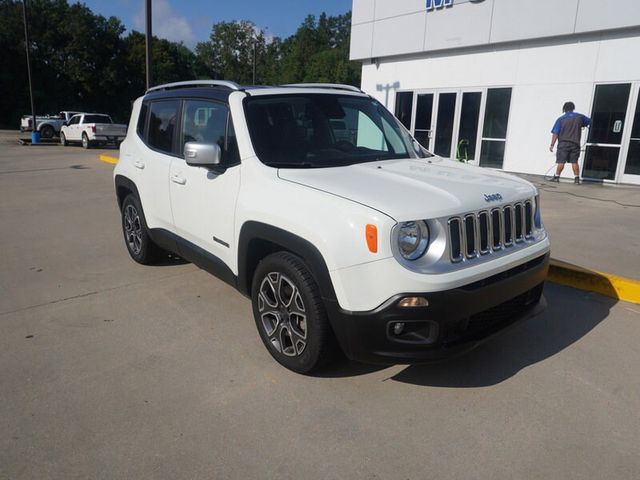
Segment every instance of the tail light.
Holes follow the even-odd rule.
[[[96,126],[94,125],[91,126],[91,131],[94,133],[96,133]]]

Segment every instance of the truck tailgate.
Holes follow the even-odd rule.
[[[121,137],[126,136],[127,126],[123,124],[95,124],[95,134],[99,136],[116,137]]]

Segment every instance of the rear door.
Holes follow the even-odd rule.
[[[139,117],[138,134],[142,141],[141,147],[133,151],[131,161],[133,168],[134,181],[138,189],[146,220],[149,228],[156,228],[173,231],[173,223],[169,193],[169,167],[176,154],[177,122],[179,117],[180,101],[175,99],[168,99],[144,103],[141,109],[143,117]]]
[[[222,161],[221,168],[208,168],[201,166],[189,166],[182,157],[172,159],[169,178],[169,184],[173,216],[176,232],[184,239],[218,258],[229,266],[233,265],[235,205],[240,185],[240,166],[237,145],[228,107],[224,104],[205,99],[187,99],[183,102],[179,143],[181,153],[186,142],[194,142],[219,145],[222,151]]]

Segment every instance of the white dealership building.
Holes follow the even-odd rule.
[[[565,101],[574,101],[577,111],[592,117],[594,123],[584,136],[580,165],[582,178],[640,185],[640,0],[353,0],[351,59],[362,61],[362,89],[384,102],[424,145],[439,155],[514,172],[545,174],[553,167],[555,156],[549,152],[550,131]],[[568,167],[564,175],[572,176]]]

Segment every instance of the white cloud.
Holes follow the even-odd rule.
[[[170,4],[168,0],[153,0],[152,5],[152,31],[155,36],[169,40],[178,42],[183,41],[188,47],[193,47],[196,42],[196,37],[190,24],[186,17],[177,15]],[[142,8],[135,17],[134,22],[137,29],[144,31],[145,27],[145,19],[144,2],[142,2]]]

